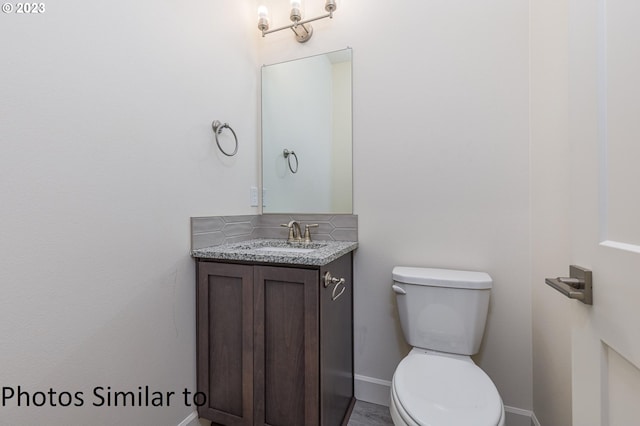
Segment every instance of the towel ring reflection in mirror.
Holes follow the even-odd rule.
[[[215,119],[212,123],[212,127],[215,135],[216,143],[221,152],[225,155],[230,157],[235,155],[238,150],[238,140],[235,132],[228,123],[222,123]],[[226,152],[221,146],[219,140],[218,135],[221,134],[224,128],[229,129],[233,135],[235,142],[235,147],[232,153]]]
[[[298,170],[298,158],[294,151],[289,151],[288,149],[284,149],[283,151],[283,155],[287,160],[288,166],[291,172],[295,174]],[[291,160],[292,157],[295,158],[295,170],[292,165]]]

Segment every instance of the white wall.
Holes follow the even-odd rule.
[[[253,5],[243,2],[191,0],[177,1],[66,0],[46,3],[46,12],[39,16],[1,14],[0,19],[1,58],[0,75],[0,284],[0,384],[30,391],[85,392],[84,408],[34,408],[0,407],[0,424],[177,425],[193,410],[176,399],[170,408],[127,409],[91,408],[93,386],[111,386],[113,390],[134,390],[146,384],[159,391],[195,390],[194,264],[189,255],[189,216],[257,213],[249,204],[249,185],[257,185],[257,70]],[[231,123],[241,142],[237,156],[229,160],[216,150],[210,123],[214,118]]]
[[[543,282],[546,277],[562,276],[568,273],[571,220],[569,215],[570,189],[570,174],[566,166],[569,162],[568,125],[568,59],[568,1],[544,0],[531,3],[531,184],[532,218],[533,370],[533,392],[536,417],[542,425],[572,425],[571,366],[571,331],[569,315],[576,302],[564,297]]]
[[[375,381],[389,381],[397,364],[408,350],[399,328],[394,298],[390,290],[392,266],[402,264],[488,271],[495,280],[488,326],[481,353],[476,359],[495,382],[507,405],[525,409],[532,409],[532,374],[529,206],[528,49],[529,3],[524,0],[395,2],[385,7],[373,7],[365,0],[342,1],[333,19],[314,23],[314,37],[304,45],[295,42],[290,31],[269,35],[258,43],[262,63],[271,63],[351,46],[353,50],[354,92],[354,212],[359,215],[359,248],[355,257],[355,373]],[[273,28],[287,23],[287,7],[269,0]],[[323,2],[306,2],[306,16],[320,15]],[[367,382],[358,381],[360,395]]]

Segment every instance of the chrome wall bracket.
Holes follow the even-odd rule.
[[[571,299],[576,299],[587,305],[593,305],[592,271],[575,265],[570,265],[570,277],[546,278],[545,283]]]

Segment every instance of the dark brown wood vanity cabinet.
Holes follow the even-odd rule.
[[[355,400],[353,396],[353,314],[352,257],[349,253],[327,265],[320,267],[226,263],[199,259],[197,265],[197,369],[198,391],[206,395],[206,404],[198,408],[200,417],[211,420],[213,425],[334,426],[346,424]],[[346,282],[324,286],[324,277],[327,270],[335,278],[344,278]]]

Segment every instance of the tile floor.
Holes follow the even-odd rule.
[[[388,407],[383,406],[361,401],[357,401],[349,421],[348,426],[394,426],[390,415]],[[516,414],[508,412],[506,413],[505,426],[534,426],[535,422],[526,416]]]
[[[349,421],[348,426],[393,426],[393,422],[392,422],[388,407],[383,406],[361,401],[357,401],[354,408]]]

